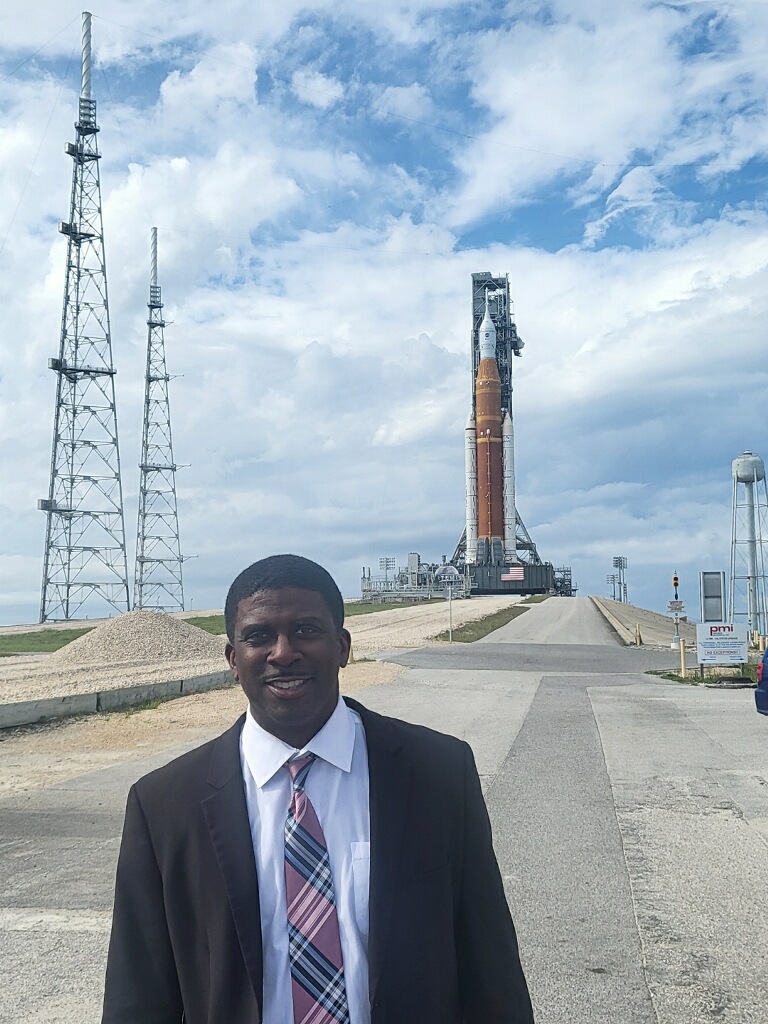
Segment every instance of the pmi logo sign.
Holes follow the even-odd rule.
[[[736,631],[733,623],[728,623],[726,624],[712,624],[708,627],[709,637],[721,637],[728,638],[735,637]]]

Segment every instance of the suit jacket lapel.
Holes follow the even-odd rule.
[[[347,699],[347,703],[361,715],[366,737],[368,757],[371,848],[369,893],[369,935],[368,952],[370,1001],[374,1000],[392,924],[392,910],[397,890],[405,828],[411,800],[411,767],[401,748],[400,741],[388,720],[367,709],[355,701]]]
[[[259,1006],[260,1016],[263,1011],[263,964],[260,914],[257,876],[241,771],[239,742],[244,716],[240,717],[232,728],[222,735],[213,750],[208,780],[212,793],[202,801],[202,808],[226,887],[230,906],[244,959]]]

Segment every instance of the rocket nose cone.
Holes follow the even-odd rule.
[[[490,313],[488,293],[486,291],[485,302],[485,306],[481,329],[486,328],[493,331],[495,335],[495,327]]]
[[[478,337],[480,358],[495,358],[496,352],[497,335],[495,325],[490,315],[487,292],[486,295],[484,316],[479,328]]]

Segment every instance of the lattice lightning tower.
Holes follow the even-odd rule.
[[[87,612],[105,614],[128,611],[129,599],[123,506],[105,259],[97,140],[96,103],[91,97],[91,14],[83,13],[82,81],[75,141],[65,147],[73,162],[70,219],[58,226],[67,239],[67,260],[59,356],[48,363],[58,376],[49,495],[37,504],[47,515],[40,622],[84,618]]]
[[[134,600],[135,609],[183,610],[182,557],[180,550],[175,479],[176,467],[173,456],[168,388],[169,376],[166,370],[161,294],[157,272],[157,229],[153,227],[151,237],[151,253],[147,357],[142,445]]]

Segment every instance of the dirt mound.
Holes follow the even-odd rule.
[[[227,666],[224,660],[224,638],[214,636],[195,626],[161,612],[151,611],[133,611],[121,615],[99,626],[63,647],[48,658],[49,664],[60,666],[109,665],[133,662],[178,661],[220,657],[222,670]]]

